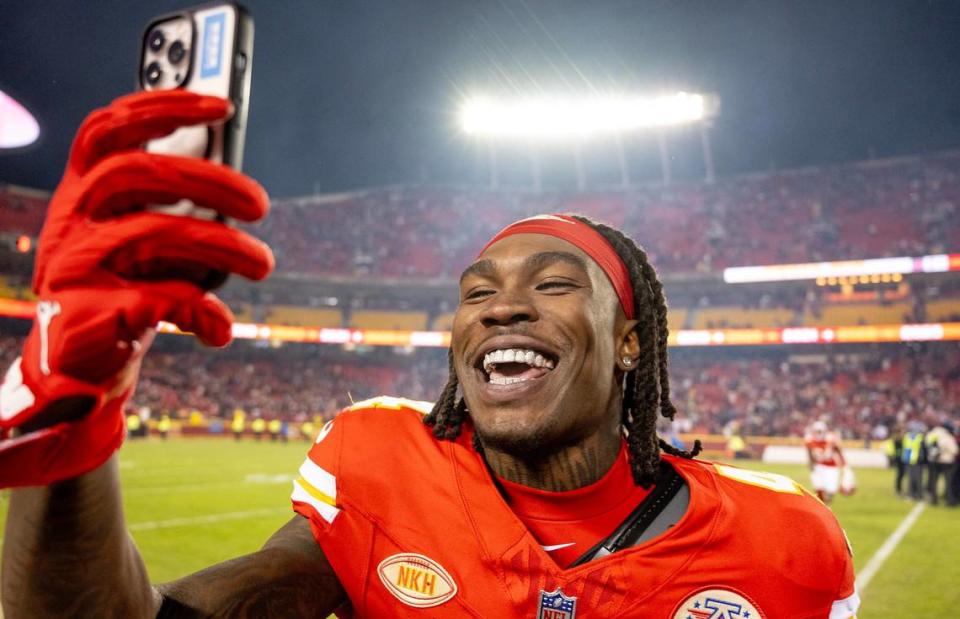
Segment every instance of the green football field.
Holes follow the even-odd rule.
[[[165,443],[153,438],[146,442],[129,442],[120,453],[127,521],[155,581],[173,579],[216,562],[254,550],[292,515],[289,506],[290,481],[308,449],[305,443],[277,444],[205,439],[175,439]],[[859,619],[888,619],[950,616],[960,602],[960,510],[927,506],[861,593],[863,602]],[[893,496],[890,470],[862,470],[857,473],[860,489],[854,497],[839,497],[833,506],[853,545],[858,572],[863,570],[875,553],[916,505]],[[789,475],[804,484],[807,480],[805,466],[749,466]],[[0,503],[0,521],[5,521],[6,496]]]

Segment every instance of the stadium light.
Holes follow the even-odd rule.
[[[0,149],[10,149],[26,146],[36,141],[40,133],[39,125],[34,117],[24,106],[0,90]]]
[[[568,138],[582,138],[600,134],[614,134],[634,130],[699,122],[710,118],[716,111],[716,98],[705,94],[678,92],[673,94],[655,97],[623,96],[604,96],[579,99],[567,98],[527,98],[515,100],[499,100],[481,97],[469,99],[462,104],[459,115],[461,129],[469,135],[480,136],[525,138],[539,140],[560,140]]]
[[[960,271],[960,253],[906,257],[895,257],[827,262],[728,267],[723,270],[723,281],[728,284],[815,280],[820,285],[833,285],[846,283],[841,279],[867,277],[873,283],[900,282],[904,274],[921,273],[938,273],[954,271]]]

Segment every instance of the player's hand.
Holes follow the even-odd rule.
[[[146,153],[141,147],[147,140],[163,136],[179,127],[220,122],[232,113],[228,101],[181,91],[159,91],[125,96],[88,116],[75,138],[63,179],[51,199],[37,251],[33,288],[38,297],[37,315],[21,355],[8,370],[0,388],[0,487],[47,484],[86,472],[102,464],[119,446],[124,438],[123,404],[134,388],[141,360],[159,320],[171,322],[209,345],[224,346],[231,340],[232,313],[219,299],[190,282],[167,279],[136,279],[136,274],[157,273],[156,264],[187,264],[261,280],[273,269],[273,257],[267,245],[223,223],[144,211],[143,204],[171,204],[185,198],[235,220],[256,221],[267,214],[268,198],[258,183],[224,166],[196,159]]]

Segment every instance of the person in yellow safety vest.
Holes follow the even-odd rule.
[[[140,437],[141,435],[142,422],[139,415],[135,412],[131,412],[126,418],[126,422],[127,434],[129,438],[133,438]]]
[[[282,427],[282,423],[280,419],[274,418],[268,422],[268,431],[270,435],[270,440],[274,442],[278,440]]]
[[[255,438],[257,441],[261,440],[264,432],[266,428],[266,421],[260,417],[256,417],[251,424],[251,425]]]
[[[245,422],[246,412],[239,408],[233,410],[233,417],[231,423],[231,430],[236,441],[240,441],[245,429]]]
[[[909,493],[910,498],[914,500],[922,500],[923,472],[925,463],[924,452],[924,424],[919,421],[910,421],[907,426],[907,431],[903,438],[901,458],[907,470]]]
[[[307,421],[301,424],[300,429],[301,437],[306,441],[312,441],[314,437],[315,426],[311,421]]]
[[[163,413],[160,418],[157,427],[162,439],[165,440],[167,439],[172,426],[172,422],[168,414]]]
[[[738,434],[733,434],[728,438],[726,449],[726,454],[729,459],[739,459],[748,458],[749,454],[745,440]]]

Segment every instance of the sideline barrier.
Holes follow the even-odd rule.
[[[808,458],[806,447],[788,445],[769,445],[763,450],[762,461],[769,464],[808,464]],[[860,468],[887,468],[888,462],[887,458],[883,451],[874,449],[852,448],[843,448],[843,453],[847,463],[855,469]]]

